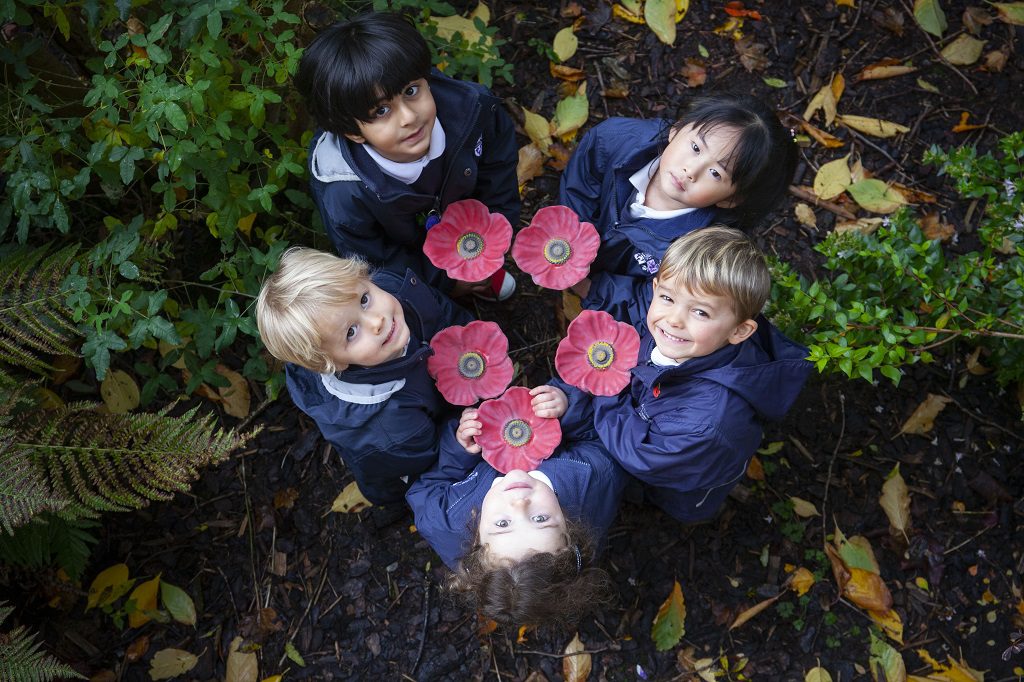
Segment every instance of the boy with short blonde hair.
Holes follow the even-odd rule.
[[[430,339],[443,328],[472,321],[471,316],[408,270],[403,278],[386,270],[371,274],[362,259],[342,258],[299,246],[283,253],[277,271],[266,280],[257,299],[257,325],[270,354],[286,362],[287,386],[294,403],[314,421],[351,470],[363,495],[376,505],[401,501],[409,484],[436,460],[441,426],[457,412],[441,398],[426,370]]]
[[[615,397],[594,397],[594,425],[603,443],[625,470],[645,484],[645,496],[678,520],[689,522],[708,519],[715,514],[731,488],[744,474],[750,459],[760,443],[763,420],[779,421],[793,404],[811,370],[807,349],[784,336],[759,313],[770,293],[770,274],[760,250],[740,231],[719,225],[690,232],[671,244],[653,281],[634,285],[634,301],[614,312],[637,328],[642,337],[638,366],[632,370],[631,385]],[[603,290],[621,293],[622,281],[604,274],[595,278],[592,294],[600,301]]]

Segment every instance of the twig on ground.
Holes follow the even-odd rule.
[[[329,542],[327,550],[327,555],[321,567],[321,579],[317,589],[311,599],[307,603],[306,607],[302,615],[296,624],[291,634],[286,641],[286,644],[290,644],[294,640],[301,628],[312,607],[318,602],[329,573],[328,569],[333,551],[333,542]],[[278,662],[278,669],[282,665],[288,653],[284,652]]]
[[[420,642],[415,661],[411,673],[414,675],[421,660],[427,638],[430,609],[429,607],[430,601],[431,582],[429,572],[424,575],[424,604],[423,609],[424,613],[424,617]]]
[[[965,407],[952,396],[947,394],[947,397],[962,411],[977,421],[994,428],[1019,441],[1024,442],[1024,438],[1015,432],[999,424],[986,419],[980,415]]]
[[[789,192],[795,196],[803,200],[825,209],[839,216],[848,220],[856,220],[856,216],[849,211],[835,203],[819,199],[813,192],[795,185],[789,185]]]
[[[845,432],[845,395],[840,392],[839,394],[841,413],[841,422],[840,433],[835,445],[829,464],[823,496],[821,517],[822,521],[822,542],[824,543],[827,536],[825,521],[827,517],[827,508],[830,486],[833,470],[834,463],[838,454]]]

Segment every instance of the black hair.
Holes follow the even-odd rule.
[[[774,111],[758,99],[745,95],[720,94],[694,99],[685,113],[672,128],[674,132],[690,124],[700,135],[723,127],[737,130],[736,144],[728,158],[722,160],[735,188],[734,200],[737,204],[725,215],[725,220],[746,228],[751,226],[771,210],[785,195],[794,175],[798,158],[797,146],[791,132],[782,125]]]
[[[399,94],[411,82],[428,76],[431,68],[431,53],[425,40],[409,20],[398,14],[381,12],[362,14],[329,27],[318,34],[305,50],[298,67],[295,82],[318,126],[329,132],[340,135],[360,133],[358,121],[370,122],[372,112],[382,100],[389,100]]]

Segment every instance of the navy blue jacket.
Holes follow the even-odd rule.
[[[433,209],[439,213],[454,201],[473,197],[508,218],[514,229],[518,225],[520,205],[516,171],[518,152],[513,124],[498,98],[481,85],[452,79],[434,70],[428,80],[446,140],[439,185],[425,192],[415,192],[410,186],[383,173],[358,143],[319,130],[310,144],[311,191],[326,230],[339,256],[361,255],[375,265],[401,272],[408,268],[422,275],[431,285],[450,291],[451,281],[421,252],[425,236],[424,216]]]
[[[644,494],[673,517],[688,523],[713,517],[729,491],[743,475],[761,440],[763,420],[780,420],[792,405],[814,366],[805,359],[809,350],[787,338],[760,315],[756,332],[742,343],[724,346],[708,356],[690,359],[675,367],[661,367],[649,362],[655,343],[642,318],[630,320],[642,335],[637,367],[632,370],[631,385],[617,396],[593,398],[594,425],[603,443],[625,470],[647,485]],[[653,295],[649,284],[636,294],[642,298],[634,308],[645,312]]]
[[[443,433],[438,462],[409,488],[406,498],[414,513],[416,528],[451,569],[455,570],[463,554],[471,548],[477,531],[476,516],[493,481],[501,474],[478,456],[467,452],[454,436],[459,421],[455,418]],[[593,418],[589,397],[562,384],[556,380],[555,384],[567,391],[570,401],[569,411],[562,417],[563,443],[551,457],[541,463],[538,469],[548,476],[566,518],[581,522],[595,533],[597,543],[600,547],[616,514],[623,489],[629,478],[596,438],[592,428]],[[573,440],[588,435],[589,439]]]
[[[445,402],[427,373],[426,360],[433,353],[427,344],[435,333],[453,324],[466,324],[474,318],[408,270],[404,279],[385,270],[373,274],[373,282],[400,300],[410,332],[410,342],[405,356],[371,367],[350,366],[339,374],[323,375],[290,363],[286,365],[287,385],[294,403],[317,423],[324,437],[338,452],[352,473],[363,495],[374,504],[400,502],[412,479],[436,462],[440,433],[444,425],[458,411]]]
[[[585,221],[593,223],[601,236],[601,245],[591,269],[594,273],[604,271],[635,277],[649,277],[656,273],[662,257],[672,241],[686,233],[728,218],[729,213],[713,206],[696,210],[675,218],[663,219],[646,218],[635,220],[629,216],[629,207],[637,192],[629,180],[633,174],[660,155],[665,145],[671,122],[663,119],[609,118],[588,131],[574,152],[561,178],[559,202],[571,208]]]

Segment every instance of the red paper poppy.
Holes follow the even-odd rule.
[[[560,342],[556,352],[555,366],[559,374],[564,381],[593,394],[606,396],[615,395],[630,383],[630,370],[636,366],[640,342],[638,332],[630,325],[615,321],[611,315],[603,311],[585,310],[568,327],[567,336]]]
[[[557,205],[543,208],[537,211],[530,225],[519,232],[512,250],[513,258],[521,270],[530,274],[537,285],[547,288],[560,290],[569,288],[586,277],[600,245],[600,238],[593,224],[580,221],[576,213],[568,207]]]
[[[494,274],[503,264],[512,239],[512,227],[506,218],[498,213],[491,213],[483,203],[471,198],[451,203],[442,216],[440,222],[428,231],[423,248],[424,252],[435,266],[446,271],[452,279],[470,282],[480,281]]]
[[[475,321],[463,326],[451,326],[437,333],[430,342],[434,354],[427,359],[427,371],[436,381],[437,387],[446,400],[453,405],[471,405],[484,398],[492,398],[501,394],[509,384],[513,375],[513,365],[507,354],[508,340],[495,322]]]
[[[483,459],[503,474],[515,469],[527,471],[536,469],[542,461],[550,456],[561,441],[561,428],[558,419],[537,417],[533,411],[529,389],[517,386],[510,388],[499,398],[483,402],[478,409],[478,418],[482,425],[481,434],[476,437],[476,442],[481,446]]]

